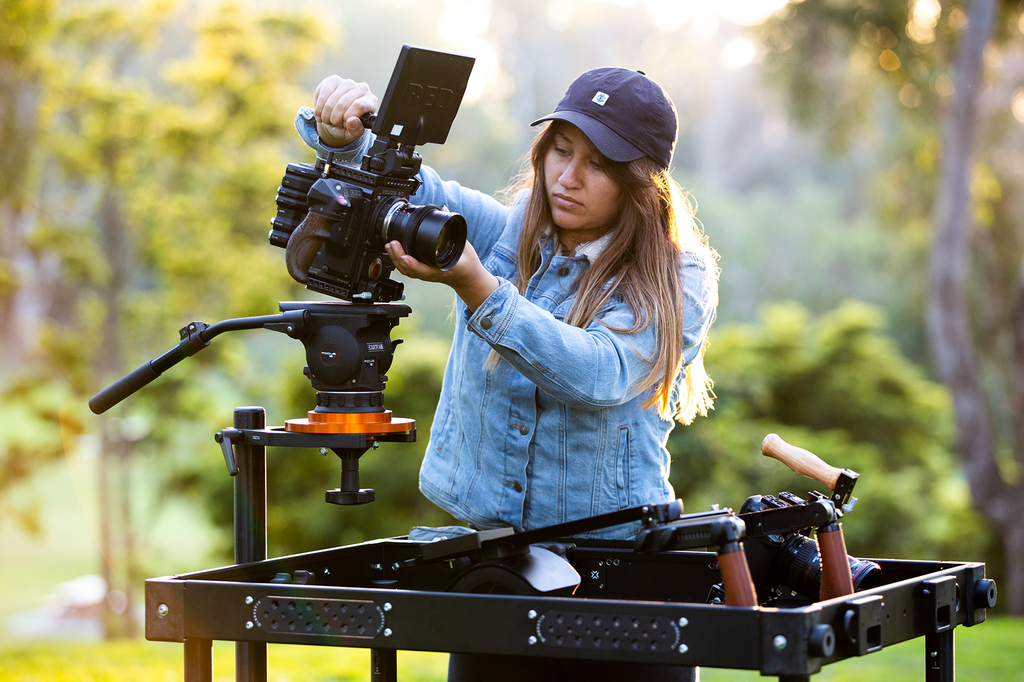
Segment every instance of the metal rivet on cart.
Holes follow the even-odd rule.
[[[392,631],[390,628],[386,628],[383,633],[385,637],[389,637],[392,635]]]
[[[678,625],[681,627],[685,627],[687,626],[689,622],[687,618],[685,617],[680,617],[678,621]]]
[[[532,609],[528,611],[528,618],[532,620],[536,618],[538,614],[535,610]]]
[[[773,639],[773,646],[776,651],[783,651],[786,647],[788,643],[786,637],[780,634],[781,635],[776,635]]]
[[[157,612],[160,617],[166,617],[169,612],[169,608],[167,604],[161,603],[157,608]]]
[[[386,602],[383,606],[384,611],[389,611],[392,609],[392,605],[390,602]]]
[[[680,654],[685,654],[688,650],[688,646],[685,644],[680,644],[678,650]]]
[[[535,645],[538,641],[536,636],[531,635],[528,639],[528,643],[531,645]]]
[[[245,627],[247,628],[245,629],[251,630],[254,626],[253,622],[251,621],[247,621]]]
[[[252,596],[246,596],[245,601],[246,604],[252,604],[254,600]]]

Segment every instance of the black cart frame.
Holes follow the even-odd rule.
[[[266,643],[370,648],[372,681],[396,681],[396,651],[405,650],[554,657],[755,670],[784,682],[807,680],[827,664],[880,651],[887,646],[924,636],[926,682],[954,681],[954,628],[982,623],[995,599],[995,584],[985,578],[985,564],[874,559],[882,568],[883,585],[847,596],[819,602],[798,601],[775,608],[748,608],[705,603],[712,585],[721,581],[715,553],[680,551],[639,554],[626,542],[571,539],[565,557],[581,576],[580,586],[571,597],[447,593],[408,567],[423,545],[400,537],[272,559],[266,559],[266,446],[299,444],[296,439],[310,437],[264,428],[262,408],[239,408],[235,414],[235,566],[146,580],[146,639],[183,643],[185,682],[212,682],[212,640],[236,641],[236,679],[240,682],[267,681]],[[308,585],[280,581],[280,577],[309,576]],[[352,436],[321,436],[351,445]]]

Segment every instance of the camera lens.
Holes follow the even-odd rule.
[[[780,548],[778,558],[780,570],[785,572],[785,585],[799,594],[816,599],[820,591],[821,575],[820,559],[817,543],[813,540],[801,535],[795,534],[786,539]],[[874,562],[848,557],[852,580],[855,591],[874,588],[881,584],[881,567]]]
[[[422,262],[444,271],[450,270],[458,261],[465,247],[467,231],[466,221],[460,214],[448,212],[431,205],[415,206],[397,198],[388,208],[381,220],[380,233],[385,243],[394,240],[399,241],[407,253]]]

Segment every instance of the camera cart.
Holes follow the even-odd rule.
[[[787,682],[807,679],[827,664],[880,651],[886,646],[924,636],[926,681],[954,680],[954,628],[982,623],[996,599],[995,583],[985,578],[985,564],[875,559],[881,570],[879,586],[819,601],[792,593],[768,606],[706,603],[723,579],[722,552],[682,551],[681,547],[725,547],[736,542],[732,529],[770,520],[768,510],[760,519],[726,510],[684,515],[679,504],[651,505],[514,535],[510,529],[485,531],[430,543],[394,538],[272,559],[266,559],[266,447],[280,446],[324,447],[344,452],[364,451],[369,441],[401,439],[396,435],[306,434],[264,427],[261,408],[238,408],[233,428],[220,438],[236,467],[235,506],[236,566],[146,580],[146,639],[184,643],[185,682],[212,681],[212,639],[236,641],[236,680],[251,682],[267,680],[266,643],[280,643],[369,648],[372,681],[397,680],[396,650],[411,650],[588,659],[755,670]],[[589,540],[570,536],[639,519],[645,525],[636,542]],[[661,544],[665,549],[645,552],[644,542]],[[348,488],[358,487],[358,474],[349,474]]]

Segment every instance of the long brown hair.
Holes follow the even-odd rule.
[[[695,359],[687,366],[683,394],[672,398],[672,388],[682,365],[684,321],[684,300],[679,261],[685,251],[695,254],[706,270],[705,291],[710,306],[717,306],[717,256],[702,234],[688,197],[665,169],[646,156],[631,162],[613,162],[597,152],[604,172],[624,189],[620,212],[610,232],[612,247],[604,249],[576,283],[575,299],[565,321],[571,325],[586,328],[612,296],[617,295],[631,308],[635,318],[632,327],[612,329],[624,333],[638,333],[653,324],[657,329],[656,351],[646,359],[652,369],[641,385],[644,389],[657,388],[643,404],[643,408],[657,407],[663,418],[690,423],[697,414],[706,415],[713,402],[712,383],[703,366],[704,343]],[[529,280],[541,264],[540,242],[549,234],[558,236],[547,201],[544,162],[562,122],[551,123],[534,139],[525,171],[510,186],[509,196],[522,189],[531,190],[519,242],[517,288],[524,294]]]

